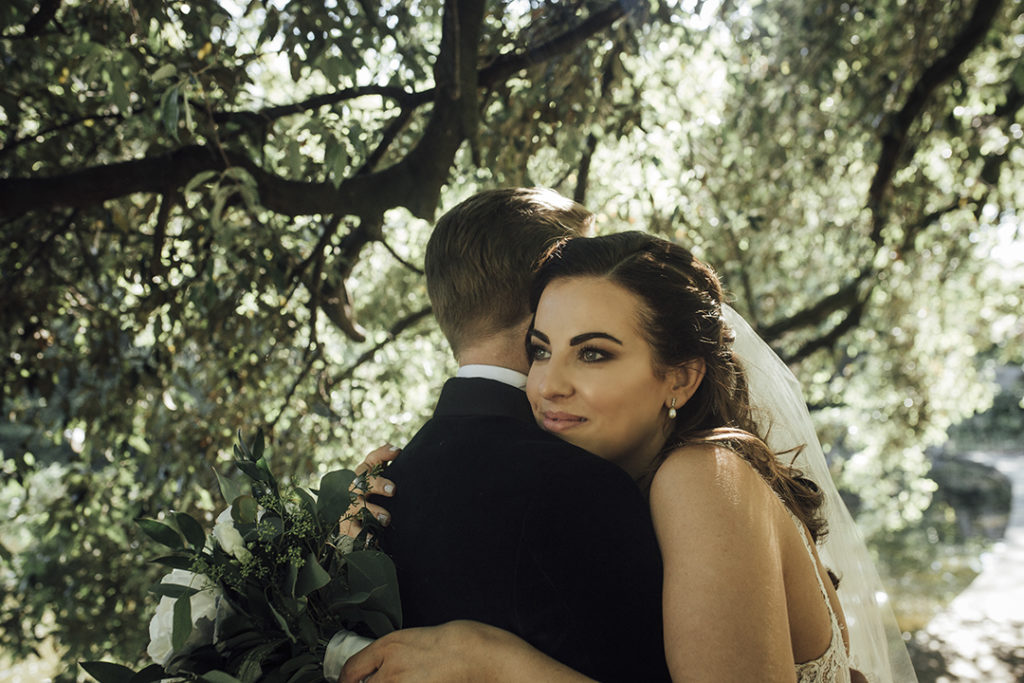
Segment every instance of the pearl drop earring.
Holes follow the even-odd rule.
[[[670,407],[668,413],[668,418],[674,420],[677,416],[677,411],[675,407],[676,403],[676,399],[674,396],[671,401]]]

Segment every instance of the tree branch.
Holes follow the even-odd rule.
[[[336,376],[324,383],[322,394],[327,395],[332,387],[345,380],[351,378],[356,369],[373,359],[374,355],[380,350],[395,340],[403,332],[432,314],[432,307],[428,305],[399,319],[388,331],[384,339],[362,353],[355,361]]]
[[[871,240],[878,246],[882,245],[882,233],[887,221],[886,200],[898,163],[906,148],[909,129],[921,114],[934,91],[942,84],[952,78],[963,63],[988,32],[1003,0],[977,0],[973,13],[966,24],[953,40],[950,49],[925,69],[910,92],[902,108],[897,112],[890,112],[880,125],[882,147],[880,151],[875,174],[868,192],[868,207],[872,214]]]
[[[592,14],[585,20],[575,27],[547,42],[524,52],[502,54],[480,72],[479,81],[482,86],[488,87],[505,80],[524,69],[569,52],[583,43],[592,36],[609,27],[617,20],[626,14],[624,6],[630,3],[613,2],[604,9]]]
[[[842,321],[835,325],[829,332],[822,336],[811,340],[804,344],[794,354],[783,357],[784,362],[788,364],[798,363],[820,349],[832,348],[842,336],[859,325],[866,307],[866,297],[856,301]]]
[[[377,95],[395,100],[404,109],[412,108],[431,101],[434,89],[417,92],[410,92],[398,86],[369,85],[342,89],[331,93],[317,95],[295,103],[268,107],[255,111],[222,111],[213,113],[213,120],[217,123],[239,123],[243,125],[249,122],[265,123],[285,117],[345,101],[371,95]]]
[[[761,328],[761,336],[767,340],[773,340],[790,331],[819,324],[836,311],[848,308],[852,311],[857,305],[862,305],[863,296],[859,291],[863,282],[875,273],[872,267],[864,267],[856,277],[833,294],[829,295],[789,317]]]
[[[34,209],[55,205],[86,206],[136,192],[167,192],[182,186],[197,173],[207,170],[224,170],[230,165],[244,168],[256,179],[262,206],[289,216],[337,213],[362,216],[382,215],[388,209],[402,205],[418,218],[431,219],[458,146],[474,132],[477,103],[477,88],[475,62],[483,15],[484,0],[448,0],[446,7],[439,55],[435,64],[436,102],[421,139],[402,161],[378,172],[350,177],[337,187],[329,182],[290,181],[260,168],[250,157],[226,151],[221,159],[214,149],[196,145],[143,159],[90,168],[51,178],[17,178],[0,181],[0,216],[15,216]]]

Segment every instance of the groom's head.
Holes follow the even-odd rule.
[[[428,292],[437,319],[458,360],[464,348],[484,338],[516,328],[529,317],[528,299],[532,272],[539,258],[551,244],[563,237],[588,234],[593,222],[593,215],[581,205],[551,190],[540,188],[507,188],[479,192],[454,207],[440,218],[428,242],[425,257],[425,270]]]

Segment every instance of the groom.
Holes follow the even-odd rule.
[[[386,502],[394,521],[380,534],[383,547],[394,559],[399,578],[405,627],[430,626],[461,619],[480,621],[515,634],[544,653],[583,674],[602,682],[670,680],[663,654],[660,556],[645,500],[632,480],[619,468],[541,431],[536,425],[523,389],[528,368],[524,336],[530,320],[527,302],[532,269],[545,250],[559,238],[588,232],[593,218],[583,207],[549,190],[516,188],[480,192],[442,216],[427,245],[425,268],[428,292],[438,321],[459,365],[458,375],[445,383],[433,415],[388,468],[386,476],[395,483],[395,495]]]

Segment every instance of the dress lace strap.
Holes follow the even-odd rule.
[[[827,592],[820,568],[804,525],[792,512],[786,509],[796,527],[815,570],[815,575],[830,618],[831,630],[831,639],[828,647],[822,655],[809,661],[795,664],[798,683],[830,683],[849,680],[849,657],[843,641],[840,623]]]

